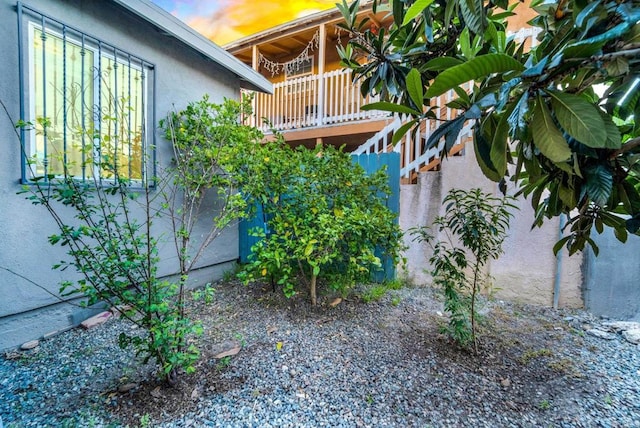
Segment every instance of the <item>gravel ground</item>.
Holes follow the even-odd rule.
[[[318,309],[309,307],[304,296],[286,299],[259,286],[246,286],[218,283],[214,303],[192,302],[189,307],[193,317],[202,318],[206,331],[200,342],[202,353],[195,376],[183,376],[177,388],[168,388],[154,377],[154,366],[138,364],[131,353],[119,350],[116,335],[132,327],[119,319],[87,331],[76,329],[41,343],[35,350],[8,353],[0,362],[0,415],[5,427],[61,426],[262,427],[389,427],[393,426],[448,427],[640,427],[640,348],[624,340],[618,333],[611,341],[591,336],[585,331],[602,323],[585,312],[550,309],[492,301],[484,305],[485,320],[478,355],[456,348],[439,330],[446,322],[437,296],[429,288],[408,288],[390,292],[379,301],[366,304],[355,296],[331,308],[332,296],[324,296]],[[212,357],[235,342],[243,347],[238,355],[222,360]]]

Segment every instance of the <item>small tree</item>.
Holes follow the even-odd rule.
[[[267,233],[262,229],[253,232],[262,238],[253,248],[253,260],[245,274],[247,281],[272,275],[288,297],[296,293],[298,278],[308,285],[313,306],[317,303],[317,283],[322,278],[336,289],[344,291],[359,278],[368,278],[371,271],[381,266],[380,259],[375,253],[376,249],[398,261],[401,232],[395,220],[395,214],[386,207],[385,200],[389,192],[386,175],[383,170],[368,176],[360,166],[353,164],[349,155],[331,146],[317,146],[313,151],[305,148],[292,149],[281,141],[267,144],[259,156],[253,170],[255,185],[242,188],[257,202],[261,203],[266,216]]]
[[[418,240],[427,242],[433,248],[433,253],[429,260],[432,266],[434,283],[443,289],[445,298],[445,309],[450,316],[448,333],[460,344],[464,346],[472,343],[477,352],[477,297],[484,283],[486,265],[490,259],[496,259],[502,252],[502,244],[506,236],[509,220],[512,216],[509,210],[515,208],[510,197],[498,198],[477,189],[468,190],[452,189],[444,199],[445,214],[436,218],[431,228],[419,228],[412,230]]]
[[[145,360],[155,359],[170,385],[175,383],[179,368],[191,373],[200,352],[190,339],[203,331],[200,324],[186,317],[184,295],[189,273],[204,251],[229,223],[246,213],[244,201],[235,190],[236,183],[229,172],[237,168],[235,154],[259,136],[257,131],[240,123],[241,104],[228,100],[221,105],[210,104],[207,96],[200,102],[190,104],[185,111],[171,114],[162,124],[174,149],[174,165],[153,178],[136,181],[120,176],[118,158],[107,150],[110,140],[101,145],[103,152],[99,160],[86,155],[86,167],[92,170],[106,171],[111,180],[102,180],[100,174],[94,174],[83,181],[74,176],[64,154],[57,156],[56,161],[62,165],[62,175],[34,176],[31,184],[25,186],[23,191],[34,204],[45,206],[61,232],[49,237],[49,243],[66,247],[71,258],[53,266],[58,269],[74,268],[82,275],[76,283],[68,281],[61,285],[62,294],[87,297],[87,305],[105,301],[119,309],[124,317],[144,330],[144,335],[121,334],[119,340],[121,348],[132,344]],[[154,219],[166,219],[170,222],[179,263],[179,277],[177,283],[158,278],[158,239],[152,232]],[[206,197],[217,198],[218,210],[208,213],[212,226],[199,243],[193,245],[192,230],[202,213],[201,207]],[[49,136],[62,134],[50,129],[45,117],[37,121],[37,131]],[[72,219],[59,203],[71,209]],[[19,126],[35,126],[22,122]],[[163,201],[155,200],[159,194]]]
[[[242,121],[243,114],[249,112],[244,117],[250,117],[251,100],[245,97],[241,103],[226,98],[222,104],[211,103],[206,94],[201,101],[191,103],[182,111],[170,113],[166,119],[160,121],[160,126],[165,132],[165,136],[172,144],[174,155],[173,165],[166,170],[165,176],[172,184],[162,188],[160,194],[163,200],[163,209],[171,223],[174,244],[179,263],[180,302],[184,297],[184,287],[191,271],[202,256],[206,248],[233,222],[246,215],[248,207],[243,196],[238,192],[241,175],[237,173],[239,166],[238,159],[251,150],[251,146],[258,144],[263,134],[256,128],[245,125]],[[203,213],[207,215],[207,229],[199,234],[198,240],[194,242],[194,228],[201,220]],[[214,212],[203,212],[202,207],[207,199],[215,202]]]

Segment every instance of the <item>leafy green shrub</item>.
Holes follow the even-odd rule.
[[[450,315],[448,332],[459,344],[466,346],[472,343],[477,350],[476,323],[478,316],[476,306],[478,296],[484,281],[483,269],[490,259],[496,259],[502,252],[502,244],[506,236],[510,219],[512,215],[509,210],[515,208],[510,197],[497,198],[478,189],[468,190],[452,189],[444,199],[445,214],[436,218],[431,228],[417,228],[412,231],[418,241],[425,241],[431,245],[433,253],[429,260],[433,268],[432,272],[434,283],[443,289],[445,300],[445,309]],[[432,234],[434,228],[438,236]]]
[[[320,279],[336,290],[344,293],[359,279],[368,280],[371,272],[382,265],[376,251],[398,260],[401,246],[400,242],[401,232],[395,220],[396,215],[386,207],[385,202],[389,192],[386,173],[382,170],[368,176],[360,166],[353,163],[349,155],[331,146],[317,146],[313,151],[305,148],[292,149],[280,140],[263,146],[250,167],[252,180],[243,187],[243,193],[262,205],[267,221],[267,230],[257,229],[252,232],[261,239],[252,249],[252,262],[246,267],[243,277],[246,281],[272,277],[288,296],[295,295],[299,280],[306,283],[310,291],[312,305],[317,303],[317,284]]]
[[[185,288],[191,270],[205,250],[230,222],[246,214],[246,204],[238,192],[234,173],[238,168],[236,153],[245,151],[261,136],[257,130],[240,123],[241,112],[248,107],[248,99],[242,104],[228,100],[220,105],[210,103],[206,96],[202,101],[190,104],[184,111],[172,113],[160,123],[174,150],[174,164],[151,179],[134,181],[119,176],[118,157],[105,154],[99,159],[89,158],[87,167],[112,172],[110,182],[93,176],[84,181],[79,180],[70,172],[72,166],[62,154],[57,160],[62,166],[62,174],[34,178],[32,184],[24,187],[23,191],[34,204],[44,206],[58,226],[60,232],[49,237],[49,242],[66,248],[70,258],[55,265],[57,269],[73,268],[82,275],[76,283],[69,281],[62,284],[61,293],[86,297],[88,305],[104,301],[121,310],[122,316],[140,327],[143,333],[139,335],[120,334],[119,343],[122,348],[132,344],[145,361],[155,359],[170,385],[175,383],[179,368],[190,374],[200,353],[191,338],[202,333],[202,326],[185,315]],[[162,218],[171,224],[179,265],[178,281],[161,280],[158,276],[158,238],[151,232],[156,218]],[[205,213],[201,208],[206,197],[215,197],[219,205],[214,213],[207,212],[210,228],[194,243],[193,230],[200,216]],[[40,118],[38,132],[56,136],[60,133],[48,128],[49,121]],[[70,218],[62,206],[70,208],[73,214]],[[209,291],[204,290],[205,301],[211,297]],[[23,122],[20,126],[34,126]]]

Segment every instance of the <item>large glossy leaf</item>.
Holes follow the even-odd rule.
[[[406,81],[406,88],[409,95],[414,104],[417,108],[421,108],[423,104],[424,91],[420,72],[414,68],[407,74]]]
[[[491,144],[479,129],[474,132],[474,151],[479,165],[484,175],[489,179],[495,182],[499,182],[502,179],[503,175],[498,172],[491,161]]]
[[[486,18],[484,9],[483,0],[460,0],[458,3],[465,23],[471,31],[477,34],[483,34],[485,29],[486,24],[485,20]]]
[[[613,173],[607,165],[599,164],[585,169],[586,181],[583,188],[583,195],[585,192],[594,203],[601,207],[606,204],[612,191],[613,181]]]
[[[438,96],[459,85],[468,81],[475,80],[489,76],[495,73],[502,73],[510,71],[521,71],[525,68],[520,62],[505,54],[487,54],[478,56],[473,59],[444,71],[437,76],[427,91],[426,96],[430,98]]]
[[[496,172],[503,176],[504,176],[507,170],[507,153],[509,149],[508,139],[509,127],[508,117],[511,111],[508,111],[501,115],[490,141],[491,146],[490,153],[490,159]]]
[[[411,120],[403,125],[393,133],[391,144],[394,145],[407,133],[410,128],[416,124],[416,120]]]
[[[629,14],[622,14],[624,21],[612,27],[608,30],[602,33],[584,40],[568,45],[563,51],[566,58],[586,57],[592,55],[608,42],[614,39],[622,37],[640,20],[640,8],[630,10]]]
[[[423,70],[430,71],[441,71],[458,65],[464,62],[457,58],[443,56],[445,57],[438,57],[431,60],[426,63]]]
[[[530,126],[532,133],[534,143],[544,156],[557,163],[568,160],[572,153],[562,133],[555,124],[543,98],[539,95],[534,109]]]
[[[635,216],[627,220],[626,221],[626,226],[627,230],[631,233],[637,234],[640,233],[640,214],[636,214]]]
[[[616,150],[620,148],[622,144],[621,139],[622,138],[619,130],[609,115],[604,112],[600,111],[600,114],[605,126],[606,132],[606,148]]]
[[[434,0],[418,0],[412,4],[405,14],[404,19],[402,23],[402,27],[406,25],[417,16],[426,8],[432,4]]]
[[[512,139],[517,139],[520,131],[525,128],[526,125],[525,116],[529,109],[529,95],[528,91],[522,94],[519,100],[511,113],[508,117],[509,129],[509,133]]]
[[[455,142],[460,131],[465,121],[465,117],[462,115],[454,119],[449,121],[445,122],[432,133],[427,141],[426,150],[436,146],[441,139],[445,137],[446,141],[446,145],[452,145],[451,142]]]
[[[386,111],[403,114],[418,115],[422,113],[406,106],[389,102],[375,102],[362,106],[361,109],[366,111],[373,110],[379,110]]]
[[[580,142],[589,147],[596,148],[601,148],[606,146],[607,142],[607,130],[598,109],[592,104],[580,96],[553,91],[546,91],[551,98],[551,104],[558,122],[567,133]]]

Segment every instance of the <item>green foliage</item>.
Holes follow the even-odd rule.
[[[247,163],[250,178],[243,187],[243,194],[262,206],[267,222],[267,231],[259,229],[252,232],[262,239],[252,248],[253,260],[242,275],[245,281],[270,278],[277,282],[287,296],[295,294],[299,280],[306,282],[311,292],[312,304],[316,303],[316,283],[320,279],[334,289],[343,292],[360,279],[368,279],[371,272],[382,265],[375,249],[397,261],[400,249],[400,230],[395,220],[395,215],[384,205],[389,191],[384,170],[368,176],[360,166],[353,164],[349,155],[330,146],[319,146],[312,150],[304,148],[292,149],[280,140],[261,146]]]
[[[364,290],[361,295],[361,299],[366,303],[378,301],[384,297],[390,290],[397,290],[401,289],[404,285],[399,279],[395,279],[390,281],[384,281],[381,283],[375,284],[369,284],[364,286]],[[401,301],[397,295],[392,298],[392,303],[395,307]]]
[[[172,144],[174,151],[174,163],[165,174],[173,181],[172,185],[165,186],[160,193],[164,201],[163,206],[172,220],[173,235],[178,254],[180,275],[187,275],[209,245],[231,223],[245,215],[247,206],[244,197],[238,192],[242,166],[238,160],[255,145],[259,143],[262,135],[257,129],[242,123],[243,113],[251,113],[251,98],[244,98],[241,103],[227,99],[221,104],[211,103],[206,94],[202,100],[190,103],[184,110],[170,113],[166,119],[160,121],[160,126],[165,132],[165,136]],[[205,231],[199,230],[199,240],[194,242],[194,229],[202,213],[207,213],[210,226]],[[207,199],[216,201],[215,215],[201,209]]]
[[[443,123],[428,141],[427,148],[438,146],[439,140],[454,141],[467,120],[472,120],[476,158],[484,174],[493,181],[513,181],[520,185],[522,194],[529,196],[536,213],[534,224],[540,226],[545,219],[567,214],[570,233],[554,249],[557,253],[565,244],[571,253],[581,250],[588,243],[598,252],[590,235],[594,228],[600,233],[604,226],[613,228],[617,237],[624,243],[628,233],[640,233],[640,127],[637,118],[640,111],[640,60],[640,2],[605,0],[590,2],[575,0],[552,2],[533,0],[532,6],[538,14],[530,23],[541,31],[533,48],[507,36],[505,18],[518,13],[523,7],[508,6],[509,2],[492,0],[417,1],[391,0],[389,8],[395,20],[391,27],[373,31],[355,18],[358,2],[340,7],[345,19],[342,26],[353,35],[346,47],[338,49],[343,66],[353,69],[355,79],[362,79],[362,94],[377,94],[382,100],[366,107],[410,115],[400,135],[437,116],[432,98],[453,89],[459,96],[448,105],[459,110],[459,116]],[[464,94],[460,86],[468,82],[474,84],[470,94]],[[374,9],[383,7],[382,2],[374,0]],[[444,155],[451,146],[445,143]]]
[[[448,332],[455,341],[464,346],[472,344],[477,348],[476,326],[478,316],[476,307],[478,295],[484,282],[484,268],[490,259],[496,259],[502,252],[502,244],[506,236],[509,220],[512,216],[509,210],[515,208],[510,197],[497,198],[478,189],[467,191],[452,189],[444,200],[445,214],[436,218],[431,228],[418,228],[411,230],[418,240],[428,242],[433,250],[430,260],[434,284],[443,289],[445,300],[445,309],[450,315]]]
[[[192,295],[193,301],[202,301],[206,304],[211,304],[213,301],[216,289],[212,287],[213,286],[209,283],[202,288],[193,291]]]
[[[154,358],[169,383],[174,384],[179,370],[192,374],[199,352],[193,339],[202,333],[202,326],[185,315],[185,289],[190,271],[205,249],[232,220],[244,215],[246,203],[238,196],[231,172],[238,167],[233,155],[244,145],[253,144],[256,131],[239,123],[241,104],[229,100],[221,105],[210,104],[206,96],[202,102],[192,104],[183,112],[170,114],[168,119],[161,122],[174,149],[175,164],[151,181],[132,182],[113,173],[111,182],[94,177],[85,181],[77,180],[70,172],[70,166],[62,157],[63,176],[49,175],[46,182],[37,176],[23,191],[31,202],[45,207],[59,228],[59,233],[49,236],[49,243],[66,248],[70,259],[59,262],[54,268],[62,270],[73,268],[82,275],[77,282],[66,281],[61,286],[61,294],[87,297],[86,304],[104,302],[121,309],[122,316],[142,328],[139,336],[121,332],[118,341],[121,347],[134,346],[138,355],[146,361]],[[179,266],[178,280],[174,282],[157,278],[159,240],[152,232],[154,221],[159,218],[172,225]],[[208,213],[212,226],[195,245],[191,238],[206,195],[216,197],[219,204],[213,217]],[[116,171],[115,158],[105,155],[96,165],[99,170]],[[205,300],[211,300],[212,290],[208,288],[200,292]],[[40,120],[44,133],[49,133],[46,120]],[[153,199],[159,194],[163,201]],[[133,185],[142,188],[135,191]],[[31,126],[23,122],[20,126]]]

